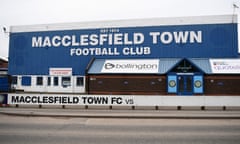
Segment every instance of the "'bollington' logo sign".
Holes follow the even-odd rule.
[[[158,73],[159,65],[159,60],[155,59],[147,60],[133,59],[129,59],[127,60],[106,60],[102,68],[101,72],[104,73]]]

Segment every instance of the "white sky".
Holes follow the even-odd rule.
[[[108,20],[130,19],[141,18],[167,17],[190,16],[215,15],[233,14],[234,11],[233,6],[233,2],[240,7],[240,0],[0,0],[0,56],[8,57],[8,44],[9,38],[8,34],[3,32],[2,28],[5,27],[9,30],[9,27],[13,25],[20,25],[39,24],[54,23],[77,22]],[[235,14],[240,15],[240,8],[235,9]]]

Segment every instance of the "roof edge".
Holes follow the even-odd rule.
[[[151,26],[155,26],[174,25],[178,25],[209,24],[216,24],[233,23],[237,23],[237,15],[213,15],[209,16],[201,16],[179,17],[174,17],[167,18],[165,17],[161,18],[157,18],[135,19],[118,20],[104,21],[98,21],[67,23],[43,24],[31,25],[11,26],[10,29],[10,33],[28,32],[45,31],[69,30],[86,29],[102,28],[121,27],[132,27]]]
[[[1,56],[0,55],[0,59],[6,62],[8,62],[8,58]]]

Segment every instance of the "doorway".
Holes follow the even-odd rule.
[[[183,75],[179,75],[177,76],[178,86],[177,91],[178,95],[192,95],[193,93],[193,74],[185,74]]]
[[[190,61],[186,59],[182,59],[182,60],[175,64],[172,68],[168,73],[168,77],[167,84],[168,82],[167,91],[169,94],[184,95],[188,95],[203,94],[204,92],[203,85],[204,87],[203,74],[203,73],[200,68],[198,68],[195,64]]]

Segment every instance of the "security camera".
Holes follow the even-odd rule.
[[[7,32],[6,27],[3,27],[4,34],[5,33]]]

